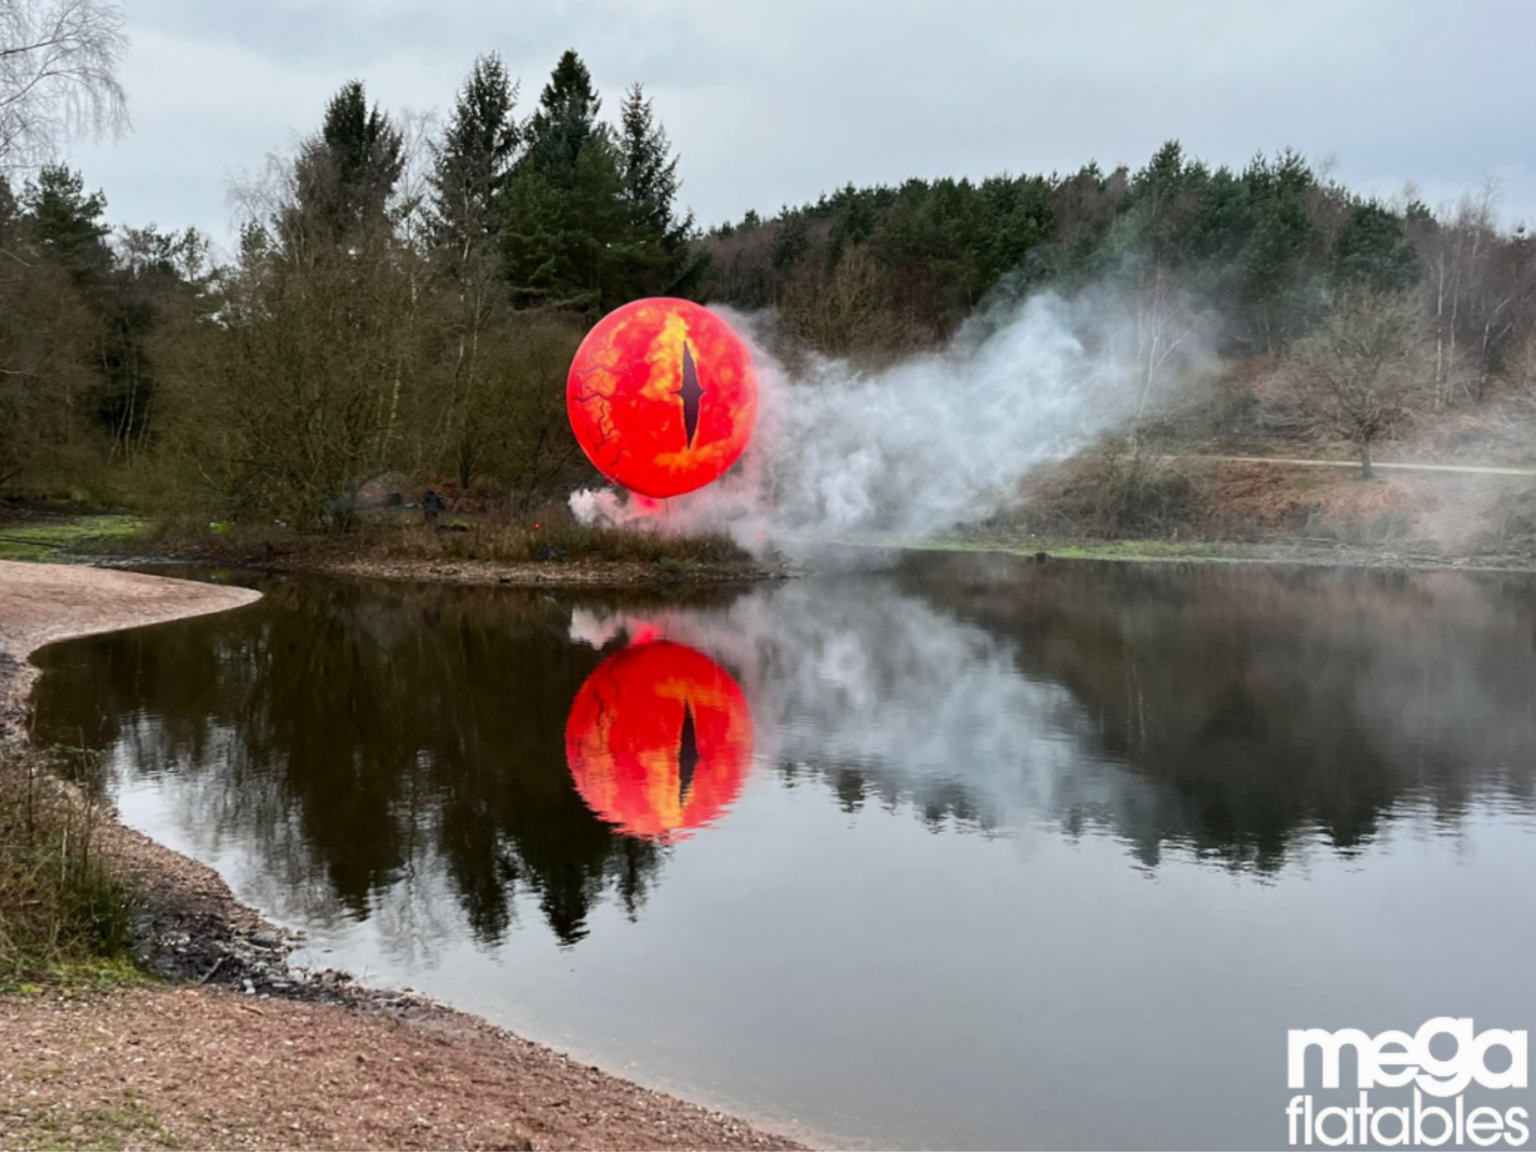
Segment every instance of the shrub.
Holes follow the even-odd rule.
[[[77,966],[125,958],[130,942],[132,907],[127,891],[108,873],[94,850],[101,815],[100,765],[94,756],[76,751],[0,749],[0,989]]]

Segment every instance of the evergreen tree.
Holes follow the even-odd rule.
[[[629,94],[619,135],[597,118],[601,105],[586,67],[572,50],[561,57],[525,129],[526,148],[509,182],[502,231],[502,252],[515,303],[524,306],[548,305],[585,311],[605,310],[644,295],[678,291],[695,265],[686,250],[693,219],[676,220],[674,205],[678,181],[669,143],[638,88]]]
[[[539,104],[524,129],[527,147],[521,166],[557,179],[574,177],[578,162],[587,144],[595,138],[606,139],[607,129],[600,121],[601,100],[593,88],[589,70],[574,50],[568,49],[561,57],[540,96]]]
[[[27,231],[31,240],[50,252],[78,283],[103,273],[110,265],[111,255],[104,241],[109,230],[103,219],[108,202],[100,191],[86,195],[82,174],[62,165],[46,165],[41,168],[35,181],[28,181],[23,190],[21,205]]]
[[[685,238],[693,223],[692,213],[679,220],[675,215],[675,202],[680,183],[677,173],[678,162],[663,126],[655,119],[651,100],[646,97],[641,84],[635,83],[628,91],[621,109],[619,136],[625,193],[639,223],[653,231],[659,241],[675,243]]]
[[[434,168],[428,179],[432,188],[430,210],[435,245],[447,254],[453,267],[460,272],[474,250],[491,241],[498,227],[498,208],[519,143],[520,131],[513,115],[517,92],[498,54],[479,57],[460,91],[442,145],[434,147]]]
[[[548,306],[585,311],[603,311],[635,297],[624,274],[640,257],[623,190],[619,159],[605,126],[599,125],[586,142],[569,171],[525,168],[515,173],[509,185],[502,229],[502,255],[515,304],[527,307]]]
[[[1181,233],[1193,213],[1196,191],[1209,174],[1198,163],[1187,161],[1179,141],[1169,140],[1162,145],[1145,168],[1133,176],[1128,201],[1139,237],[1154,265],[1163,268],[1176,264],[1183,253]]]
[[[1309,211],[1309,195],[1316,186],[1313,174],[1301,156],[1285,151],[1272,163],[1259,156],[1244,175],[1253,205],[1253,226],[1243,260],[1242,302],[1252,345],[1273,352],[1306,327],[1312,318],[1313,302],[1308,291],[1313,275],[1312,253],[1318,242],[1318,231]]]
[[[1370,288],[1382,292],[1404,291],[1419,280],[1420,266],[1417,254],[1405,235],[1403,218],[1376,203],[1369,202],[1357,205],[1335,241],[1332,253],[1332,271],[1336,286],[1342,289]]]
[[[322,242],[343,244],[361,230],[387,223],[387,205],[403,170],[403,134],[376,105],[369,109],[363,82],[354,80],[347,82],[328,105],[320,134],[305,143],[296,166],[297,206],[304,232]]]
[[[652,265],[645,277],[647,283],[636,289],[647,294],[677,294],[698,279],[707,263],[707,253],[689,254],[689,244],[695,228],[693,212],[678,216],[675,202],[681,182],[677,174],[679,160],[640,83],[635,83],[627,93],[621,111],[618,143],[624,191],[636,229],[646,250],[644,262]]]

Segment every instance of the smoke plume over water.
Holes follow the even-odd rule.
[[[752,442],[738,467],[715,485],[667,502],[666,517],[655,517],[656,502],[628,501],[610,490],[574,493],[571,507],[585,523],[648,524],[673,533],[724,530],[754,552],[770,546],[792,552],[873,532],[912,540],[990,516],[1017,500],[1020,479],[1042,461],[1072,454],[1119,425],[1173,372],[1189,376],[1215,361],[1193,337],[1194,327],[1173,335],[1165,309],[1150,317],[1113,292],[1097,291],[1068,299],[1049,291],[984,310],[964,325],[946,347],[877,371],[862,370],[844,360],[817,357],[794,378],[757,339],[762,318],[726,313],[752,346],[760,384],[760,419]]]

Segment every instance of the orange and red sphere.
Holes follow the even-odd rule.
[[[567,409],[577,440],[592,463],[610,480],[647,497],[664,498],[691,492],[717,479],[739,458],[751,435],[757,412],[757,385],[750,354],[745,343],[723,319],[705,307],[680,299],[652,298],[633,302],[608,314],[587,334],[572,363],[567,382]]]
[[[748,704],[739,685],[724,668],[694,648],[664,640],[630,646],[599,664],[578,691],[568,717],[565,736],[567,759],[578,792],[597,816],[626,834],[672,842],[722,815],[739,795],[752,753],[753,728]]]

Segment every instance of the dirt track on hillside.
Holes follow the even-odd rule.
[[[1420,463],[1390,461],[1382,462],[1372,461],[1372,468],[1379,471],[1397,471],[1491,476],[1536,477],[1536,468],[1482,465]],[[1359,470],[1362,464],[1357,460],[1254,456],[1201,455],[1167,456],[1161,458],[1172,462],[1205,461],[1311,467],[1341,468]]]

